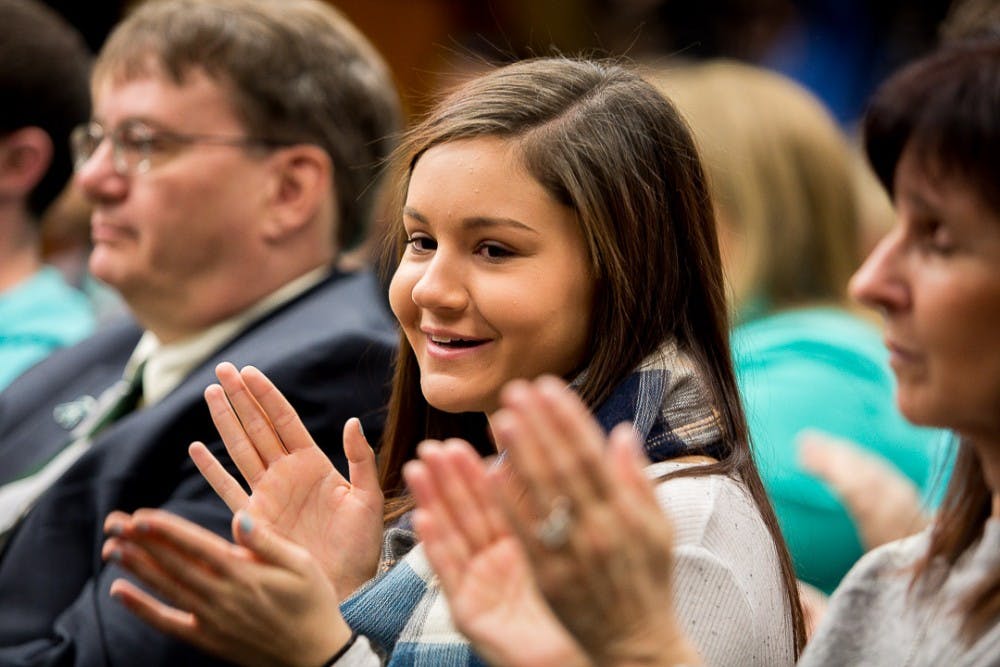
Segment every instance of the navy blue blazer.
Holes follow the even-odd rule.
[[[390,367],[397,341],[396,327],[372,274],[335,275],[264,318],[212,355],[160,402],[123,418],[97,435],[90,449],[46,491],[13,531],[0,557],[0,665],[76,665],[97,666],[221,664],[208,656],[145,625],[109,596],[110,582],[124,574],[119,567],[101,562],[102,524],[108,512],[159,506],[229,537],[231,513],[202,478],[185,451],[192,440],[201,440],[235,473],[212,423],[201,393],[214,379],[213,368],[221,361],[258,366],[293,403],[311,434],[341,470],[347,471],[342,449],[342,428],[347,419],[358,415],[373,446],[381,433],[390,380]],[[121,377],[124,366],[142,332],[133,322],[107,328],[79,345],[56,354],[27,372],[0,394],[0,484],[15,479],[68,440],[69,432],[53,418],[54,407],[88,394],[96,396]]]

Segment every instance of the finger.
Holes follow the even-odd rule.
[[[105,520],[103,528],[105,534],[113,536],[123,535],[130,528],[132,519],[131,514],[116,510],[109,513]]]
[[[262,372],[253,366],[246,366],[240,372],[240,376],[249,393],[260,408],[288,452],[316,447],[316,444],[294,409],[284,396]]]
[[[521,431],[523,427],[521,421],[511,412],[505,409],[495,413],[489,419],[497,444],[508,453],[505,464],[490,471],[489,476],[491,490],[500,501],[506,516],[510,524],[526,546],[537,541],[534,536],[534,527],[540,517],[548,511],[549,498],[540,497],[538,484],[532,484],[522,471],[543,466],[537,461],[538,455],[536,450],[530,447],[519,448],[517,456],[512,453],[522,438]]]
[[[502,402],[520,423],[520,428],[515,431],[516,437],[509,445],[512,463],[538,504],[539,517],[546,515],[559,497],[567,498],[572,502],[586,499],[596,492],[579,466],[579,434],[563,429],[554,418],[551,405],[537,385],[525,383],[515,387],[509,392],[505,390]]]
[[[195,563],[203,565],[200,570],[207,568],[217,573],[229,574],[234,557],[239,554],[239,547],[214,533],[188,520],[165,511],[152,509],[140,509],[133,516],[136,529],[129,539],[158,558],[164,559],[161,565],[166,568],[169,564],[171,575],[185,581],[184,569]],[[205,589],[205,577],[198,577],[197,583]]]
[[[217,367],[216,374],[232,408],[239,420],[246,435],[266,467],[284,456],[286,451],[281,439],[267,412],[259,402],[244,380],[242,374],[232,364],[224,363]]]
[[[857,448],[846,444],[837,439],[815,431],[809,431],[799,435],[799,461],[804,468],[830,485],[837,494],[846,499],[852,499],[856,492],[867,487],[867,482],[864,478],[872,464],[872,459]]]
[[[431,476],[436,494],[442,508],[448,515],[455,529],[461,533],[473,552],[478,551],[490,542],[489,527],[486,523],[483,511],[469,487],[484,478],[481,466],[470,466],[471,479],[464,479],[453,462],[448,449],[459,447],[457,441],[453,440],[440,445],[432,446],[428,443],[421,443],[417,450],[419,458],[426,466]]]
[[[459,478],[465,480],[480,514],[480,521],[484,526],[491,541],[511,533],[511,529],[500,503],[491,489],[487,477],[487,464],[467,442],[459,440],[447,443],[447,453]]]
[[[245,507],[249,500],[248,496],[241,485],[229,473],[202,442],[193,442],[189,447],[189,454],[200,472],[216,493],[233,513]]]
[[[381,492],[374,452],[365,437],[360,420],[351,417],[345,424],[343,434],[344,452],[348,462],[348,469],[351,485],[364,492],[378,498],[378,502],[381,506]]]
[[[564,381],[551,376],[543,376],[535,382],[539,402],[534,408],[539,416],[546,419],[550,428],[558,436],[554,447],[547,447],[550,456],[569,470],[568,474],[573,480],[581,482],[580,490],[586,493],[593,493],[603,498],[610,492],[610,483],[604,457],[607,439],[603,430],[579,396],[565,385]]]
[[[673,527],[658,501],[653,484],[643,471],[648,462],[637,435],[629,424],[620,424],[614,429],[609,437],[610,468],[612,472],[612,485],[615,490],[612,511],[615,518],[633,532],[634,537],[626,538],[633,544],[648,544],[648,548],[634,550],[633,558],[644,565],[647,569],[655,572],[668,573],[674,541]]]
[[[426,524],[439,540],[447,540],[447,545],[452,553],[452,558],[457,558],[459,563],[467,560],[471,549],[466,540],[466,536],[456,523],[425,460],[412,460],[403,466],[403,475],[418,507],[422,509]],[[426,455],[426,451],[441,444],[435,441],[426,441],[417,449]]]
[[[213,384],[207,387],[204,393],[204,398],[208,406],[211,418],[230,456],[244,478],[252,488],[265,470],[265,464],[248,436],[226,396],[225,392],[221,386]]]
[[[126,570],[166,599],[179,606],[193,611],[201,608],[205,600],[212,600],[214,596],[203,589],[198,591],[186,582],[175,579],[168,570],[164,568],[160,559],[139,545],[122,538],[110,538],[102,547],[102,557],[105,561],[113,563]]]
[[[279,535],[268,526],[265,522],[257,521],[246,511],[241,511],[234,516],[233,523],[233,532],[238,535],[240,544],[251,550],[263,561],[281,568],[299,573],[304,572],[313,558],[306,550],[293,542]]]
[[[612,476],[611,488],[624,491],[627,496],[625,503],[637,502],[649,506],[658,506],[653,487],[644,472],[644,467],[649,463],[642,449],[640,441],[631,425],[624,423],[615,427],[610,434],[608,444],[610,463],[609,470]]]
[[[194,614],[167,605],[125,579],[117,579],[111,584],[110,595],[121,603],[131,612],[148,624],[159,631],[197,645],[205,647],[198,632],[198,624]]]
[[[422,544],[429,564],[437,576],[446,596],[451,596],[459,587],[468,562],[468,552],[458,535],[450,530],[447,523],[441,523],[438,518],[423,507],[415,509],[413,516],[413,525]]]

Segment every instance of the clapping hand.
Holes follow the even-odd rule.
[[[110,593],[151,626],[225,659],[246,666],[268,665],[313,666],[321,664],[348,642],[352,632],[339,612],[339,596],[317,561],[304,549],[276,534],[263,524],[255,526],[249,514],[241,513],[234,517],[234,532],[244,546],[236,545],[183,518],[158,510],[139,510],[132,516],[118,511],[109,515],[104,528],[113,536],[104,544],[103,557],[119,563],[171,603],[164,603],[124,578],[113,581]]]
[[[193,443],[189,452],[202,474],[233,512],[245,510],[257,521],[268,523],[279,534],[302,546],[315,557],[340,594],[345,597],[376,572],[381,540],[383,498],[378,481],[374,454],[364,437],[358,419],[349,420],[344,429],[344,451],[348,461],[350,480],[344,478],[314,441],[290,404],[264,375],[252,366],[239,371],[230,363],[222,363],[215,369],[220,383],[206,388],[205,395],[213,420],[228,451],[252,491],[249,496],[202,443]]]
[[[673,532],[642,469],[646,462],[631,426],[618,425],[607,438],[579,397],[556,378],[544,377],[534,382],[518,381],[508,384],[501,397],[502,410],[490,419],[499,449],[507,452],[515,484],[497,484],[508,515],[530,561],[535,581],[558,619],[597,665],[643,665],[698,664],[699,656],[682,633],[673,612],[671,583]]]
[[[536,587],[524,549],[508,522],[488,480],[485,465],[471,446],[461,440],[450,440],[445,443],[423,442],[418,449],[419,461],[410,461],[404,469],[405,478],[417,502],[413,523],[423,543],[428,560],[436,573],[456,626],[491,665],[511,667],[590,665],[580,648],[559,623]]]

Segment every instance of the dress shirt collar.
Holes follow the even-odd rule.
[[[191,371],[225,343],[235,337],[254,321],[295,298],[320,282],[330,274],[330,268],[325,266],[316,269],[290,282],[243,311],[204,330],[186,338],[169,344],[162,344],[152,332],[145,331],[126,365],[124,374],[127,379],[145,363],[142,369],[143,398],[140,405],[144,407],[158,402],[178,386]]]

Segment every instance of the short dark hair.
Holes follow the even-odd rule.
[[[893,195],[893,178],[904,149],[911,148],[920,162],[933,174],[959,180],[973,188],[982,201],[1000,213],[1000,105],[1000,39],[985,38],[952,42],[939,51],[904,68],[882,85],[873,98],[864,121],[865,149],[874,171],[888,192]]]
[[[33,216],[40,217],[64,188],[72,172],[72,160],[69,147],[69,136],[74,126],[87,120],[91,113],[88,80],[91,55],[80,34],[53,10],[34,0],[0,0],[0,87],[4,102],[0,106],[0,135],[5,135],[26,127],[38,127],[48,134],[54,146],[50,167],[28,197],[28,207]]]
[[[94,71],[95,83],[109,77],[127,79],[149,74],[150,66],[157,67],[179,84],[192,68],[198,68],[230,90],[232,107],[249,134],[278,141],[312,143],[324,149],[331,158],[337,207],[338,243],[345,248],[362,239],[375,209],[378,192],[375,183],[400,131],[402,114],[398,95],[387,66],[372,45],[340,12],[318,0],[164,0],[143,4],[114,30],[99,54]]]

